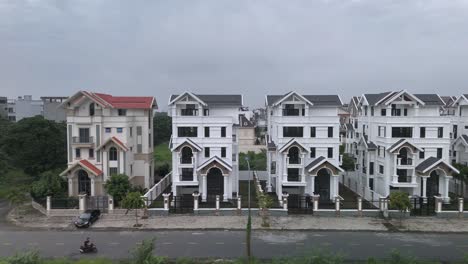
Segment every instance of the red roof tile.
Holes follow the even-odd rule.
[[[153,105],[154,99],[154,97],[148,97],[118,96],[114,96],[106,94],[97,93],[93,93],[93,96],[94,95],[108,104],[115,108],[134,109],[151,109]]]
[[[120,145],[120,146],[126,150],[128,150],[128,149],[124,143],[117,138],[118,137],[113,136],[112,138],[114,141],[115,142]]]
[[[86,160],[80,160],[79,162],[80,164],[96,174],[98,176],[102,175],[103,174],[102,171],[88,161]]]

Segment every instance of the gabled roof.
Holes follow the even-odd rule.
[[[256,126],[251,121],[246,118],[244,114],[239,114],[239,126],[242,127],[247,127],[251,128]]]
[[[454,101],[452,105],[454,105],[458,103],[462,100],[464,100],[468,102],[468,94],[463,94],[461,95]]]
[[[309,152],[309,150],[303,145],[294,138],[293,138],[289,141],[278,150],[280,152],[282,152],[288,149],[290,146],[295,145],[296,145],[302,148],[304,151]]]
[[[268,150],[272,151],[276,150],[277,146],[276,145],[273,141],[269,142],[268,141],[267,146]]]
[[[100,176],[104,173],[101,170],[87,160],[81,160],[75,163],[60,174],[60,176],[62,176],[66,174],[70,171],[78,166],[82,168],[88,172],[96,176]]]
[[[449,168],[456,173],[459,173],[459,171],[454,167],[448,163],[441,159],[434,157],[431,156],[416,166],[416,171],[423,173],[427,173],[427,172],[441,164],[443,164]]]
[[[440,97],[444,103],[445,105],[445,107],[451,107],[453,103],[457,100],[457,97],[455,96],[440,96]]]
[[[339,96],[337,95],[299,95],[304,98],[307,103],[308,101],[311,105],[318,106],[342,106],[343,104]],[[292,92],[289,93],[285,95],[267,95],[266,98],[266,103],[268,106],[272,106],[276,104],[282,100],[282,99],[286,99]],[[296,95],[297,93],[294,92]]]
[[[294,91],[290,91],[292,92],[289,92],[273,102],[272,103],[271,105],[275,106],[278,105],[284,101],[291,96],[295,95],[305,102],[309,104],[309,105],[313,105],[314,104],[302,95]],[[268,97],[267,95],[267,99],[268,101]]]
[[[363,95],[360,100],[361,103],[363,101],[361,100],[366,100],[369,105],[371,106],[375,105],[381,101],[381,100],[385,99],[389,96],[393,94],[393,92],[383,92],[385,93],[373,94],[363,94]]]
[[[109,138],[95,150],[99,150],[101,149],[105,146],[112,142],[113,143],[117,145],[120,148],[125,151],[127,151],[129,150],[127,146],[121,141],[116,137],[114,136]]]
[[[425,103],[420,99],[414,95],[410,93],[406,90],[401,90],[403,91],[393,93],[392,95],[386,98],[384,99],[386,100],[381,100],[374,105],[378,105],[382,103],[386,105],[388,105],[390,104],[401,96],[405,95],[412,99],[412,100],[416,101],[422,105],[425,105]]]
[[[464,146],[468,146],[468,136],[464,134],[461,135],[456,139],[453,141],[452,145],[454,145],[459,141],[461,141],[462,142]]]
[[[415,145],[408,140],[403,138],[394,143],[388,150],[389,152],[393,152],[394,151],[400,147],[405,144],[407,144],[411,145],[411,146],[419,151],[423,151],[423,149]]]
[[[242,95],[238,94],[231,94],[233,95],[225,94],[204,94],[206,95],[198,94],[194,94],[190,92],[184,92],[183,94],[179,95],[172,95],[170,96],[169,105],[173,104],[185,95],[189,95],[198,101],[204,106],[209,105],[227,105],[242,106],[243,104],[243,99]]]
[[[214,156],[207,160],[197,168],[197,171],[199,171],[206,167],[207,166],[214,162],[218,163],[224,167],[226,169],[230,171],[232,171],[232,166],[217,156]]]
[[[330,164],[332,166],[341,172],[344,172],[344,170],[338,166],[336,166],[325,158],[326,157],[321,156],[315,159],[306,166],[305,169],[309,172],[310,172],[318,167],[323,164],[326,163]]]
[[[183,142],[176,146],[171,149],[171,151],[176,151],[182,146],[185,144],[189,144],[191,146],[197,151],[199,152],[202,151],[202,147],[201,147],[190,139],[191,138],[186,138]]]
[[[373,142],[368,140],[368,136],[366,135],[362,135],[359,142],[363,142],[365,147],[370,151],[376,150],[377,148],[377,146]]]
[[[425,105],[433,105],[442,106],[446,105],[446,104],[442,98],[437,94],[414,94],[414,95],[425,103]]]
[[[147,97],[125,96],[114,96],[107,94],[90,92],[88,91],[80,91],[75,94],[63,102],[60,106],[63,107],[67,107],[69,103],[74,101],[81,102],[85,97],[105,108],[135,109],[147,109],[158,108],[154,97]]]

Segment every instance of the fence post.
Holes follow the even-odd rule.
[[[313,208],[314,212],[317,211],[318,211],[319,207],[319,199],[320,195],[314,195],[312,196],[313,200]]]
[[[282,196],[283,200],[283,208],[284,210],[288,210],[288,200],[289,194],[285,192],[285,194],[284,192]]]
[[[341,215],[340,214],[340,201],[341,201],[339,196],[335,196],[335,211],[337,216]]]
[[[110,195],[108,195],[108,209],[109,213],[112,213],[114,209],[114,201],[112,196]]]
[[[47,196],[46,199],[46,208],[47,214],[49,214],[51,210],[51,196]]]
[[[220,208],[220,196],[218,195],[216,195],[216,210],[219,210]]]
[[[80,194],[79,196],[78,194],[79,200],[79,210],[82,212],[86,210],[86,201],[87,195],[85,194]]]
[[[361,216],[362,216],[362,197],[357,197],[357,201],[358,215]]]
[[[168,211],[169,209],[169,199],[171,194],[169,193],[165,193],[163,194],[164,200],[164,210]]]
[[[199,199],[200,193],[198,191],[194,191],[192,195],[194,198],[194,209],[193,209],[195,214],[198,214],[199,204]]]
[[[436,196],[435,199],[435,203],[436,203],[435,207],[436,207],[435,209],[436,213],[441,213],[442,211],[442,197]]]
[[[242,209],[241,196],[238,196],[237,199],[237,209],[240,210]]]
[[[460,216],[463,216],[464,208],[464,198],[460,197],[459,199],[458,197],[459,204],[458,202],[459,208],[459,210],[458,210],[460,214]]]

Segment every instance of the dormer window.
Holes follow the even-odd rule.
[[[118,109],[118,116],[126,116],[127,114],[127,109]]]
[[[198,109],[196,109],[196,105],[194,104],[187,104],[185,107],[185,109],[181,109],[181,116],[197,116],[198,114]]]
[[[89,106],[89,116],[94,116],[95,114],[95,104],[93,103],[92,102]]]
[[[294,104],[286,104],[285,106],[284,104],[283,115],[284,116],[299,116],[300,114],[300,109],[296,109]]]

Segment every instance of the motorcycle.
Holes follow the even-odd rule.
[[[93,244],[90,245],[86,247],[84,246],[80,246],[80,253],[97,253],[97,249],[95,245]]]

